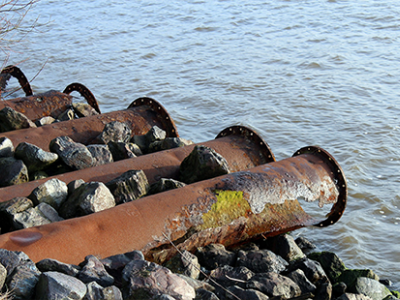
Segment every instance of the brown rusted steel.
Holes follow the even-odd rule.
[[[28,142],[48,151],[51,140],[59,136],[70,136],[75,141],[87,145],[103,131],[105,124],[114,121],[126,122],[130,126],[133,135],[142,135],[148,132],[154,125],[166,131],[168,137],[179,137],[175,124],[163,106],[153,99],[149,98],[139,98],[132,103],[128,109],[116,111],[88,117],[46,125],[36,128],[23,129],[4,133],[0,133],[0,137],[7,137],[12,141],[15,147],[22,142]]]
[[[10,78],[12,76],[16,78],[18,80],[21,87],[25,93],[26,96],[30,96],[34,94],[33,93],[30,85],[29,82],[23,72],[17,67],[13,65],[9,65],[2,70],[0,76],[0,85],[2,89],[5,89],[7,82]]]
[[[82,179],[86,182],[90,182],[94,181],[106,183],[118,177],[128,170],[144,170],[150,184],[154,183],[162,178],[166,178],[179,179],[179,168],[181,163],[189,154],[193,149],[195,145],[190,145],[185,147],[181,147],[137,157],[82,170],[70,172],[43,179],[12,186],[6,187],[0,189],[0,202],[6,201],[16,197],[28,197],[36,187],[51,179],[56,178],[68,184],[70,182],[77,179]],[[231,172],[236,172],[271,162],[276,160],[270,148],[256,132],[249,128],[242,126],[234,126],[224,130],[213,140],[197,144],[206,146],[213,149],[227,160]]]
[[[82,97],[84,97],[88,104],[92,107],[100,114],[101,114],[101,112],[97,101],[92,92],[85,86],[79,83],[73,83],[69,85],[64,89],[63,93],[70,95],[71,92],[75,91],[79,92]]]
[[[320,148],[314,147],[299,149],[293,157],[253,168],[188,185],[181,188],[146,197],[91,215],[9,233],[0,236],[0,248],[23,251],[34,261],[51,258],[67,263],[77,264],[90,254],[105,257],[134,250],[142,250],[148,260],[163,262],[176,253],[176,249],[193,251],[198,247],[213,243],[221,243],[227,246],[252,239],[275,235],[310,225],[326,226],[335,223],[342,215],[346,205],[347,193],[346,180],[341,168],[330,154]],[[315,219],[305,212],[299,202],[302,197],[307,201],[319,201],[319,203],[335,203],[326,220]]]

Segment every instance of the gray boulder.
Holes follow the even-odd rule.
[[[113,180],[105,184],[114,196],[115,198],[116,204],[119,204],[132,201],[137,199],[146,195],[150,187],[146,176],[143,170],[129,170]]]
[[[378,281],[370,278],[364,277],[358,277],[355,286],[355,292],[359,294],[363,294],[373,299],[374,300],[381,300],[390,295],[391,295],[391,293],[389,289]]]
[[[0,202],[0,224],[1,232],[4,233],[9,232],[15,230],[13,222],[14,216],[15,215],[33,207],[33,203],[30,199],[23,197],[17,197],[10,200],[4,202]]]
[[[293,263],[289,266],[289,272],[298,269],[302,270],[308,279],[314,284],[315,284],[319,281],[325,281],[329,280],[324,270],[319,262],[306,258],[304,259],[298,260]]]
[[[105,125],[105,126],[102,132],[94,141],[94,143],[105,144],[109,143],[110,141],[117,142],[128,142],[131,138],[131,130],[128,124],[116,121],[114,121]]]
[[[55,153],[45,151],[35,145],[26,142],[22,142],[16,147],[15,152],[15,158],[22,160],[27,167],[29,174],[43,169],[54,163],[58,159],[58,155]]]
[[[114,161],[117,161],[130,158],[136,157],[142,155],[142,151],[141,151],[140,147],[133,143],[115,142],[112,142],[112,141],[107,144],[112,154]]]
[[[61,136],[54,139],[50,142],[50,151],[57,153],[64,163],[68,166],[74,169],[78,170],[88,168],[93,166],[94,162],[93,157],[90,152],[84,144],[74,142],[72,139],[67,136]]]
[[[41,118],[40,119],[35,121],[35,125],[38,127],[45,126],[43,125],[48,125],[53,123],[57,120],[56,119],[50,116],[46,116]]]
[[[220,266],[228,265],[233,266],[236,260],[236,255],[234,252],[226,250],[225,246],[221,244],[210,244],[204,247],[198,247],[196,253],[195,253],[199,260],[199,263],[208,270],[212,270]]]
[[[75,277],[77,276],[80,270],[80,267],[73,265],[67,264],[54,259],[46,258],[36,263],[37,268],[42,272],[51,272],[49,271],[55,272],[64,273],[63,274]]]
[[[82,103],[78,102],[80,103],[73,103],[72,106],[75,112],[75,113],[79,118],[84,117],[96,115],[98,115],[98,113],[93,107],[86,103]]]
[[[124,299],[148,299],[152,297],[160,296],[164,294],[172,296],[176,299],[187,300],[192,300],[195,296],[195,290],[183,279],[166,268],[156,264],[143,260],[133,260],[125,267],[122,273],[122,277],[123,283],[122,292]]]
[[[193,150],[182,162],[180,166],[180,181],[188,184],[199,181],[208,179],[229,173],[229,169],[227,161],[218,153],[209,147],[198,145],[193,148]]]
[[[2,157],[0,160],[0,168],[1,172],[0,177],[0,187],[2,187],[19,184],[29,181],[29,177],[28,170],[26,166],[22,160],[18,160],[13,157]]]
[[[67,184],[68,191],[68,195],[70,195],[74,193],[76,189],[80,187],[81,185],[85,183],[86,182],[82,179],[76,179],[78,180],[74,180]]]
[[[296,237],[295,241],[299,248],[304,252],[306,252],[316,248],[316,247],[311,241],[304,237],[301,237],[301,236],[297,238]]]
[[[193,144],[193,142],[182,138],[174,137],[169,137],[161,140],[152,142],[149,146],[148,149],[148,153],[152,153],[154,152],[175,148],[182,147]]]
[[[148,195],[155,194],[169,190],[183,187],[187,184],[184,183],[173,179],[161,178],[160,180],[150,185],[149,192],[148,190]]]
[[[92,166],[97,166],[107,164],[113,162],[113,158],[112,154],[107,145],[88,145],[87,148],[91,154],[93,158],[94,162]]]
[[[63,299],[68,300],[81,300],[85,295],[87,291],[86,285],[78,279],[72,276],[57,272],[43,272],[38,281],[36,289],[36,295],[35,299],[41,300]]]
[[[342,261],[335,253],[326,251],[321,251],[323,252],[315,252],[308,254],[308,258],[319,262],[327,275],[330,281],[334,283],[337,282],[338,279],[341,274],[346,268],[343,262]]]
[[[298,269],[286,275],[287,277],[291,279],[300,287],[302,294],[309,293],[313,293],[315,292],[317,288],[314,284],[309,281],[302,270]]]
[[[29,196],[35,205],[42,203],[46,203],[50,205],[55,209],[58,210],[63,202],[67,199],[68,195],[68,189],[67,184],[57,178],[53,178],[40,185],[33,190]]]
[[[305,255],[297,244],[292,236],[288,234],[282,234],[284,235],[279,235],[268,239],[269,249],[270,249],[275,253],[280,256],[284,259],[289,262],[299,259],[303,258],[306,256]]]
[[[227,299],[232,300],[237,300],[237,298],[241,299],[252,300],[268,300],[269,298],[268,296],[264,294],[259,291],[251,289],[247,289],[247,290],[235,285],[234,285],[227,288],[226,297]]]
[[[29,263],[29,257],[25,254],[22,252],[17,252],[11,251],[4,249],[0,249],[0,264],[2,265],[6,268],[7,272],[8,275],[12,274],[17,266],[26,262],[27,260]]]
[[[28,209],[22,212],[18,213],[13,216],[13,225],[15,229],[21,229],[28,228],[41,225],[49,224],[53,222],[58,222],[64,219],[60,218],[57,212],[53,207],[46,203],[40,203],[38,206]]]
[[[103,287],[110,286],[114,283],[114,279],[106,270],[104,266],[98,258],[92,255],[90,255],[85,257],[85,261],[81,265],[82,268],[79,273],[78,277],[82,282],[87,283],[92,282],[96,282]]]
[[[115,286],[103,287],[96,282],[91,282],[87,284],[87,292],[84,298],[84,300],[122,300],[122,294],[120,290],[120,289]]]
[[[278,296],[282,296],[285,298],[292,298],[301,295],[301,291],[298,285],[289,278],[273,272],[266,273],[261,273],[257,274],[248,281],[246,285],[246,289],[255,289],[260,291],[270,297]]]
[[[166,138],[166,132],[158,127],[159,126],[154,126],[144,135],[137,135],[133,136],[131,140],[134,144],[138,145],[143,153],[147,153],[150,145],[153,142],[162,140]]]
[[[237,257],[236,266],[244,266],[257,273],[274,272],[279,273],[286,269],[289,264],[281,257],[277,255],[273,252],[264,248],[263,250],[258,250],[244,251],[242,250],[238,251]]]
[[[5,137],[1,137],[0,140],[0,157],[6,157],[13,156],[14,148],[12,141],[9,138]]]
[[[73,217],[86,215],[104,210],[115,206],[115,200],[109,189],[101,182],[91,182],[83,184],[73,192],[61,206],[59,210],[60,216],[64,218],[73,218]]]
[[[14,270],[11,274],[7,276],[6,284],[8,289],[12,291],[13,299],[19,300],[23,300],[36,299],[35,294],[34,296],[36,286],[39,280],[39,277],[41,273],[35,266],[32,262],[28,262],[16,266]]]
[[[0,132],[5,132],[26,128],[36,128],[37,126],[29,119],[23,114],[9,107],[6,107],[1,110],[0,111]]]
[[[332,284],[328,281],[324,282],[320,282],[315,293],[315,299],[320,300],[331,300],[332,296],[333,290]]]

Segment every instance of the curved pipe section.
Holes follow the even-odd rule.
[[[101,112],[97,101],[92,92],[85,86],[79,83],[73,83],[69,85],[64,89],[63,93],[66,94],[70,95],[71,92],[75,91],[79,92],[82,97],[84,97],[88,104],[93,108],[100,114],[101,114]]]

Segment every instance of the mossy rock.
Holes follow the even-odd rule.
[[[399,299],[400,299],[400,292],[395,290],[392,290],[391,292],[393,296],[394,296]]]
[[[359,277],[365,277],[379,281],[379,278],[372,270],[368,269],[345,269],[338,278],[339,283],[340,282],[344,282],[347,286],[347,291],[350,292],[355,293],[355,285]]]
[[[332,252],[324,251],[322,252],[315,252],[308,254],[308,258],[319,262],[326,273],[331,282],[334,283],[341,281],[342,280],[338,280],[339,277],[346,268],[344,264],[340,258],[334,253]]]

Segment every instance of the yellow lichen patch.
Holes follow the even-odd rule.
[[[250,206],[248,202],[243,196],[243,191],[215,190],[214,192],[216,196],[217,200],[212,206],[210,210],[202,215],[202,218],[204,223],[196,228],[198,230],[203,230],[203,229],[219,227],[230,223],[234,220],[242,216],[246,216],[251,210]]]

